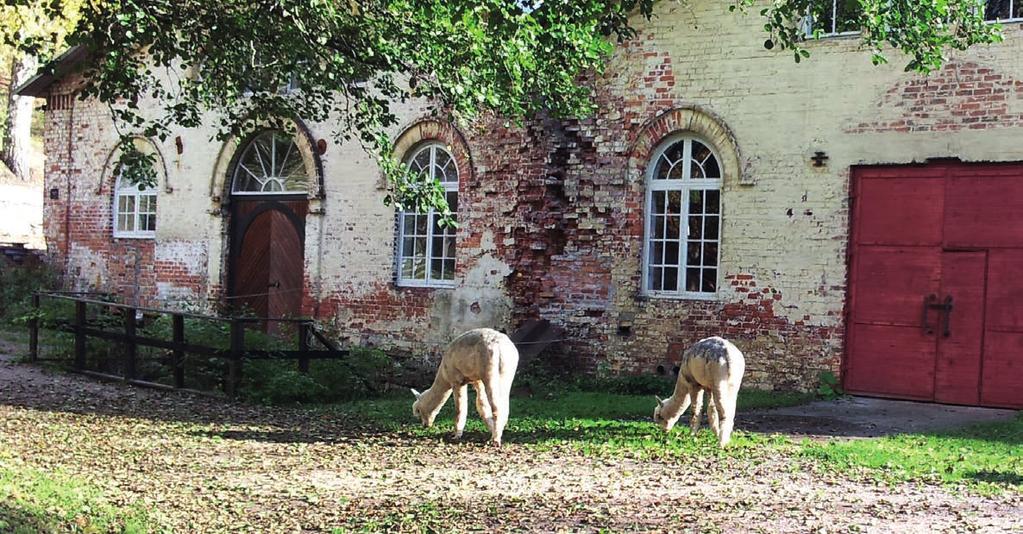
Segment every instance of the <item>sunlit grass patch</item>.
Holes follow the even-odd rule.
[[[144,511],[136,508],[125,509],[116,507],[107,500],[99,490],[83,482],[64,475],[47,473],[27,466],[16,459],[0,454],[0,532],[22,534],[43,532],[124,533],[143,533],[160,531],[153,524]]]
[[[918,480],[970,485],[982,492],[1009,490],[1023,492],[1023,413],[1013,421],[981,424],[943,432],[898,435],[884,438],[805,444],[805,454],[839,470],[865,469],[882,478],[894,481]]]
[[[705,422],[701,433],[693,440],[688,427],[688,415],[684,417],[671,433],[665,433],[652,422],[652,414],[656,401],[651,395],[625,395],[575,391],[526,398],[513,398],[510,418],[505,433],[505,441],[510,444],[522,444],[542,450],[565,448],[589,454],[626,454],[643,456],[717,451],[716,440]],[[416,436],[442,437],[453,430],[454,409],[451,400],[442,409],[433,428],[423,430],[411,415],[412,395],[393,397],[334,406],[334,410],[379,430],[404,432]],[[741,392],[739,399],[740,414],[745,410],[798,404],[811,399],[806,394],[751,391]],[[739,452],[785,441],[781,438],[736,431],[730,450]],[[486,435],[485,426],[476,414],[471,398],[469,404],[470,412],[466,432]]]

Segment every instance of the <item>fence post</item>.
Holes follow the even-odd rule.
[[[300,373],[308,373],[310,363],[307,354],[309,350],[309,340],[308,338],[310,325],[305,322],[301,322],[298,329],[299,343],[298,342],[300,354],[298,362],[298,368]]]
[[[32,305],[32,313],[31,318],[28,323],[29,329],[29,362],[35,362],[38,360],[38,348],[39,322],[38,318],[40,309],[40,297],[38,293],[33,293],[31,301]]]
[[[180,314],[172,314],[172,340],[175,346],[172,353],[173,379],[175,388],[184,388],[184,353],[182,347],[184,340],[184,317]]]
[[[237,395],[241,377],[241,373],[242,359],[244,351],[244,324],[239,318],[232,318],[230,325],[230,355],[227,380],[225,384],[225,391],[229,396],[233,397]]]
[[[127,308],[122,311],[124,311],[124,325],[126,338],[125,347],[125,353],[123,365],[123,375],[126,380],[131,380],[136,378],[137,347],[135,336],[136,336],[136,308]]]
[[[74,351],[74,368],[77,370],[84,370],[86,361],[87,339],[84,331],[86,323],[86,303],[81,300],[75,300],[75,319],[74,328],[75,332]]]

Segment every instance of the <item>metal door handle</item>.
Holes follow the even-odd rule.
[[[950,323],[950,316],[953,309],[953,296],[947,295],[941,307],[944,313],[943,320],[943,336],[947,338],[951,336]]]
[[[931,294],[925,297],[924,297],[922,309],[922,328],[925,335],[929,335],[934,333],[934,329],[928,324],[928,313],[931,308],[937,306],[938,298],[936,294]]]

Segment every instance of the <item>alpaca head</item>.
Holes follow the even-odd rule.
[[[678,418],[665,418],[662,414],[662,410],[666,402],[655,395],[655,399],[657,400],[657,404],[654,410],[653,416],[654,422],[666,432],[670,431],[672,429]]]
[[[424,427],[431,427],[436,416],[436,411],[430,412],[424,409],[421,403],[421,398],[423,394],[414,389],[410,389],[416,399],[413,403],[412,408],[413,417],[419,418]]]

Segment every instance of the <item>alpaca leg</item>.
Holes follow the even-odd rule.
[[[734,386],[730,386],[726,384],[721,387],[721,391],[717,398],[719,399],[719,414],[720,424],[719,443],[721,447],[727,446],[730,442],[730,438],[733,428],[737,401],[738,387]]]
[[[453,435],[454,439],[459,439],[463,433],[467,418],[467,385],[462,385],[454,388],[456,415],[455,431]]]
[[[708,410],[707,412],[708,422],[715,436],[720,438],[719,419],[720,410],[718,408],[720,396],[720,390],[712,390],[710,393],[710,398],[708,402]]]
[[[701,414],[703,406],[703,397],[704,391],[702,387],[697,386],[691,390],[691,394],[693,401],[693,410],[690,422],[691,434],[695,438],[699,429]]]
[[[499,378],[494,377],[484,381],[486,393],[492,412],[493,423],[492,434],[492,443],[500,447],[504,428],[507,422],[508,415],[510,388],[503,385]]]
[[[474,383],[474,388],[476,392],[476,405],[477,411],[482,419],[485,423],[489,432],[493,433],[494,422],[491,408],[482,382],[478,381]]]

